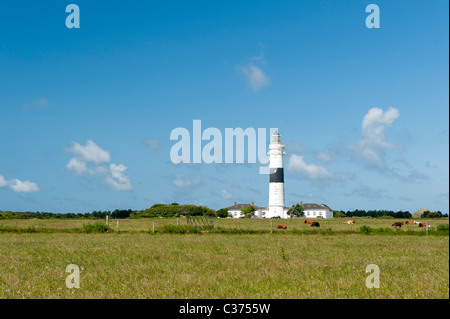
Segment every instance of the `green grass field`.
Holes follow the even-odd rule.
[[[0,226],[5,226],[23,228],[33,227],[37,229],[81,229],[84,224],[97,222],[100,220],[70,219],[27,219],[23,220],[19,219],[7,219],[5,220],[0,220]],[[352,225],[347,225],[343,223],[349,218],[335,218],[330,220],[322,219],[318,219],[321,225],[321,229],[331,229],[336,231],[349,230],[357,230],[363,225],[368,225],[374,228],[384,227],[385,228],[392,228],[391,225],[397,221],[405,222],[405,219],[382,219],[360,218],[352,218],[357,222]],[[165,225],[177,225],[177,218],[145,218],[143,219],[123,219],[119,220],[119,227],[120,231],[147,231],[152,229],[154,222],[156,231]],[[271,219],[226,219],[214,218],[214,226],[229,229],[235,228],[237,229],[270,231],[271,227]],[[309,230],[312,228],[307,224],[305,224],[303,218],[295,218],[293,219],[277,219],[273,220],[273,226],[275,230],[278,224],[283,224],[287,225],[287,232],[294,230]],[[420,221],[430,223],[432,228],[438,225],[449,225],[449,219],[420,220]],[[401,229],[408,230],[424,230],[415,225],[404,225]],[[115,230],[117,225],[117,220],[110,219],[110,227]],[[178,218],[179,225],[186,225],[186,218]],[[104,222],[104,220],[99,221]]]
[[[0,232],[0,298],[289,298],[449,298],[449,236],[406,236],[346,234],[304,236],[288,232],[292,229],[307,229],[302,220],[275,220],[274,225],[284,223],[289,227],[285,235],[273,234],[155,234],[131,231],[148,231],[155,220],[156,228],[166,224],[176,225],[176,219],[134,220],[120,220],[120,230],[131,232],[93,234],[75,233],[20,233]],[[0,220],[0,225],[25,228],[29,227],[61,229],[80,228],[87,220]],[[367,225],[374,227],[389,227],[394,220],[369,219],[359,218],[356,225],[344,225],[341,219],[321,221],[322,227],[329,227],[336,230]],[[262,230],[270,230],[270,220],[216,220],[214,225],[222,227]],[[68,289],[64,281],[68,275],[65,270],[68,264],[77,264],[81,270],[81,289]],[[365,268],[370,264],[377,264],[380,269],[380,288],[367,289]],[[432,225],[447,224],[449,219],[430,221]],[[116,226],[115,221],[111,221],[111,226]]]

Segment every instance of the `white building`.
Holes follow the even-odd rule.
[[[306,218],[324,218],[328,219],[333,218],[333,210],[326,205],[324,204],[306,203],[304,204],[300,202],[300,204],[303,208],[304,214]]]
[[[255,206],[253,201],[251,204],[238,204],[234,201],[234,205],[226,208],[227,209],[229,214],[231,214],[232,218],[238,218],[242,217],[241,210],[250,206],[254,206],[256,210],[255,215],[260,218],[264,217],[269,208],[265,207],[261,207]]]
[[[278,215],[269,217],[269,207],[263,207],[255,206],[253,201],[251,204],[238,204],[234,201],[234,205],[226,208],[227,209],[229,214],[231,214],[232,218],[239,218],[244,216],[241,213],[241,209],[246,208],[250,206],[254,206],[256,210],[254,215],[259,218],[264,218],[277,217]],[[288,218],[290,217],[286,214],[289,209],[287,207],[283,209],[283,215],[278,217],[283,218]],[[288,216],[288,217],[283,217],[283,216]]]

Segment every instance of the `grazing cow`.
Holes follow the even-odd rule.
[[[356,222],[352,219],[350,220],[349,220],[343,223],[346,224],[353,224]]]
[[[418,223],[418,227],[425,227],[430,226],[430,224],[424,223]]]
[[[312,222],[311,225],[311,227],[320,227],[320,226],[319,222]]]
[[[306,220],[305,218],[304,223],[308,224],[312,225],[311,224],[314,222],[310,220]]]
[[[417,222],[413,221],[405,221],[405,224],[414,224]]]
[[[402,222],[395,222],[391,225],[396,228],[399,227],[401,228],[403,224]]]
[[[287,229],[287,226],[284,224],[280,224],[282,225],[278,225],[277,228],[278,229]]]

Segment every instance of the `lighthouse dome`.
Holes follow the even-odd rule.
[[[277,132],[276,132],[272,135],[271,139],[271,143],[281,143],[281,135]]]

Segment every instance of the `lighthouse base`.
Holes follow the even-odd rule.
[[[267,218],[279,217],[282,218],[288,218],[289,216],[287,214],[288,209],[284,207],[280,206],[269,206],[269,209],[265,216]]]

